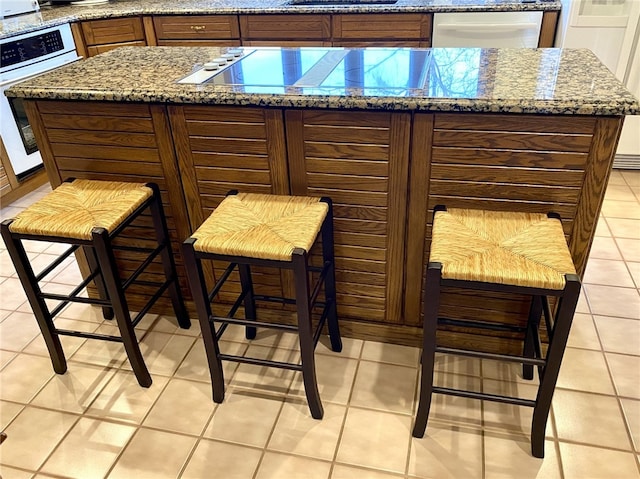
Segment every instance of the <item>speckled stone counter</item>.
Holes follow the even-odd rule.
[[[322,0],[313,5],[295,5],[289,0],[111,0],[108,4],[88,6],[69,6],[44,7],[38,14],[26,15],[0,24],[0,38],[7,35],[29,31],[42,26],[49,26],[81,20],[90,20],[137,15],[165,15],[174,14],[187,15],[198,14],[317,13],[329,13],[340,12],[344,13],[423,12],[505,11],[558,11],[562,8],[560,0],[535,0],[531,1],[513,0],[399,0],[393,5],[367,3],[367,0],[354,0],[352,5],[322,5]]]
[[[387,110],[452,111],[597,115],[622,115],[639,113],[639,103],[600,61],[589,50],[555,49],[400,49],[353,50],[354,55],[364,55],[365,68],[375,64],[377,75],[371,74],[357,84],[341,78],[326,81],[319,85],[301,86],[286,82],[287,74],[282,77],[282,84],[264,84],[264,72],[252,72],[247,63],[254,51],[270,51],[268,59],[278,63],[269,64],[268,70],[283,72],[299,68],[299,64],[286,63],[292,54],[299,62],[313,62],[339,49],[314,48],[296,49],[244,49],[246,57],[242,59],[246,80],[221,84],[212,80],[201,84],[182,84],[176,82],[221,53],[219,48],[161,47],[131,47],[117,49],[102,55],[79,62],[20,84],[8,90],[7,95],[49,99],[211,104],[306,108],[335,108]],[[404,72],[419,70],[421,80],[410,85]],[[349,63],[348,56],[332,67],[339,69]]]
[[[405,49],[247,48],[207,82],[194,84],[176,81],[210,74],[201,67],[222,52],[218,48],[139,47],[117,49],[34,78],[8,89],[8,96],[21,97],[53,187],[70,177],[155,182],[160,185],[185,298],[190,298],[179,256],[180,243],[201,224],[229,190],[332,197],[334,206],[338,307],[343,335],[418,346],[424,269],[429,252],[432,210],[439,203],[450,207],[559,214],[578,275],[584,272],[624,116],[640,112],[637,101],[588,50],[532,49]],[[473,294],[448,289],[441,302],[442,314],[455,319],[475,318],[519,325],[526,323],[530,300],[483,293]],[[497,330],[486,335],[444,333],[443,344],[508,353],[522,352],[521,338]],[[293,286],[279,273],[260,270],[253,283],[257,295],[286,296]],[[232,303],[241,284],[232,282],[218,297],[222,303]],[[288,313],[281,310],[260,310],[261,319],[267,321]],[[129,303],[133,311],[145,304],[134,296]],[[145,230],[140,228],[132,241],[144,241]],[[120,267],[132,269],[130,258],[123,256]],[[213,264],[213,274],[223,274],[219,264]],[[320,264],[312,251],[312,263]]]

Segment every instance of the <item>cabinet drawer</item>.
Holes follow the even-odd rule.
[[[328,39],[330,35],[331,24],[329,15],[242,15],[240,18],[240,28],[243,39],[263,39],[267,40],[286,39]]]
[[[428,40],[431,35],[431,14],[402,14],[355,14],[333,15],[332,22],[334,39],[407,39]]]
[[[144,30],[141,18],[137,17],[122,18],[101,20],[82,22],[82,30],[87,45],[93,45],[125,42],[144,41]]]
[[[108,51],[118,47],[127,46],[144,46],[146,45],[144,41],[135,41],[131,42],[127,42],[107,44],[96,45],[87,47],[87,53],[89,57],[97,55]]]
[[[157,39],[159,40],[167,40],[186,39],[191,40],[214,39],[235,39],[239,38],[239,29],[237,17],[233,15],[196,15],[194,16],[164,16],[154,17],[153,21]]]

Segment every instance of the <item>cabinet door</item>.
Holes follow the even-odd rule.
[[[106,44],[141,41],[145,41],[142,19],[138,17],[126,17],[124,18],[108,19],[82,22],[82,30],[87,46]]]
[[[175,45],[177,40],[186,40],[190,42],[201,42],[205,40],[228,40],[235,39],[237,44],[239,40],[239,29],[237,17],[234,15],[190,15],[180,16],[173,15],[169,16],[154,16],[153,22],[157,40],[159,45]],[[193,45],[193,43],[184,42],[188,45]],[[199,44],[205,44],[208,42],[198,43]]]
[[[125,42],[121,43],[105,44],[92,46],[88,46],[87,49],[88,56],[94,56],[98,54],[106,52],[119,47],[126,46],[145,46],[145,41],[135,41],[133,42]]]
[[[281,194],[289,194],[284,139],[284,127],[281,110],[215,106],[176,106],[169,109],[171,122],[181,175],[187,201],[191,230],[195,231],[214,210],[230,190],[236,189],[242,192]],[[252,272],[256,294],[283,296],[280,271],[268,268],[253,267]],[[236,270],[219,295],[219,299],[226,302],[234,302],[241,289],[238,275]],[[216,277],[227,267],[227,263],[214,262],[213,272]]]
[[[376,41],[383,45],[385,40],[393,42],[412,40],[409,46],[430,46],[431,30],[431,15],[415,13],[399,13],[397,14],[353,14],[333,15],[332,20],[333,38],[335,43],[344,44],[344,41],[367,40]],[[390,43],[389,46],[397,46],[397,43]]]
[[[338,308],[340,317],[392,323],[402,323],[402,308],[405,229],[410,121],[410,113],[302,110],[286,111],[287,144],[292,195],[330,196],[334,204],[334,220]],[[321,263],[316,249],[312,260]]]
[[[293,14],[291,15],[243,15],[239,16],[241,34],[242,40],[326,40],[330,39],[331,32],[330,15],[309,15]]]

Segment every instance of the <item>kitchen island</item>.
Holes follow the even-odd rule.
[[[561,216],[569,247],[579,274],[583,274],[624,116],[640,113],[640,104],[589,51],[552,49],[411,49],[247,48],[229,52],[234,57],[217,72],[204,70],[203,65],[227,51],[208,47],[146,47],[117,49],[17,85],[6,94],[23,99],[53,187],[69,177],[158,182],[161,188],[176,253],[180,242],[196,229],[230,189],[262,193],[331,196],[334,202],[338,304],[344,335],[418,345],[424,267],[429,249],[431,214],[435,205],[535,212],[557,211]],[[528,299],[450,290],[442,297],[442,315],[520,323],[526,319]],[[522,346],[511,336],[499,332],[480,337],[461,331],[455,337],[445,332],[443,341],[512,353]],[[293,289],[289,275],[258,269],[255,280],[257,294],[289,295]],[[148,226],[142,220],[126,241],[144,245]],[[124,270],[134,269],[132,253],[125,252],[118,258]],[[231,281],[219,299],[227,302],[240,285]],[[265,321],[290,311],[262,310]],[[207,274],[214,277],[223,265],[213,264]],[[187,297],[186,280],[181,272],[181,283]]]

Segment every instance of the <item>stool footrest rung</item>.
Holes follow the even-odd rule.
[[[74,302],[94,304],[101,304],[102,299],[91,299],[87,302],[87,298],[78,298],[78,294],[98,275],[98,271],[94,271],[67,295],[61,300],[62,302],[55,307],[50,313],[51,317],[53,318],[70,302]],[[42,298],[57,299],[50,297],[54,294],[41,292]]]
[[[302,371],[302,364],[296,364],[269,360],[256,358],[247,357],[223,354],[219,354],[220,360],[224,360],[242,363],[272,367],[283,369],[288,369],[298,371]]]
[[[41,281],[45,277],[66,259],[72,253],[79,248],[79,245],[73,245],[60,255],[55,260],[42,270],[39,274],[35,276],[37,282]]]
[[[116,342],[123,342],[122,338],[118,336],[108,335],[71,330],[57,329],[56,328],[55,332],[60,335],[79,337],[83,338],[92,339],[96,339],[109,341]]]
[[[461,349],[437,346],[435,352],[446,354],[453,354],[461,356],[473,357],[477,358],[501,361],[513,362],[539,366],[545,366],[547,362],[543,359],[537,358],[529,358],[520,356],[516,356],[504,354],[482,352],[478,351],[472,351]]]
[[[49,293],[44,293],[44,292],[40,295],[45,299],[50,299],[60,301],[65,301],[65,306],[69,302],[74,302],[88,304],[93,304],[103,306],[110,306],[111,304],[110,300],[106,300],[95,298],[90,298],[74,296]]]
[[[297,332],[298,327],[294,325],[272,323],[248,319],[239,319],[227,317],[210,316],[209,320],[215,322],[253,327],[262,327],[279,330],[283,330]]]
[[[442,394],[461,397],[511,404],[520,406],[535,407],[536,405],[536,401],[522,398],[484,393],[472,391],[451,389],[452,388],[436,387],[432,388],[433,393],[437,393]]]
[[[228,278],[231,274],[237,265],[237,263],[230,263],[227,267],[224,272],[219,279],[217,279],[216,283],[212,289],[208,294],[208,302],[212,302],[214,297],[216,296],[225,283]]]
[[[167,245],[163,243],[158,246],[158,247],[151,251],[149,255],[129,277],[126,281],[123,282],[122,287],[123,290],[126,290],[147,267]]]
[[[171,283],[172,284],[175,280],[174,278],[170,278],[159,286],[158,290],[156,292],[149,300],[145,305],[131,321],[134,328],[143,318],[150,309],[155,303],[157,299],[161,296]],[[141,282],[147,285],[157,285],[157,283]]]
[[[288,298],[277,296],[262,295],[258,294],[254,294],[254,300],[259,301],[274,302],[286,304],[295,305],[296,303],[295,299]]]
[[[526,327],[523,327],[514,325],[478,320],[464,320],[460,319],[438,318],[438,324],[478,329],[485,329],[499,331],[517,332],[522,333],[526,331]]]

